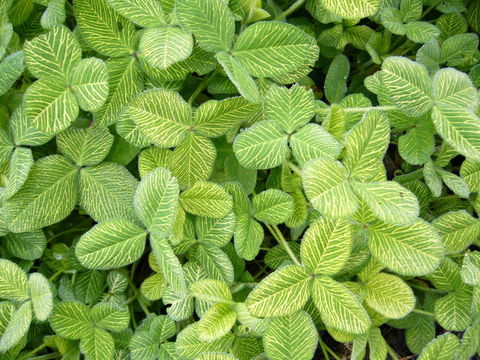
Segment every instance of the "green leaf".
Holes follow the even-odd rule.
[[[183,192],[180,196],[180,203],[185,210],[190,213],[195,215],[204,216],[211,218],[224,218],[232,209],[232,199],[225,189],[215,183],[209,182],[201,181],[196,183],[191,187]]]
[[[235,86],[240,94],[247,100],[253,103],[260,103],[261,99],[259,90],[254,80],[240,62],[239,60],[229,54],[224,52],[220,52],[215,55],[215,57],[220,64],[230,80]]]
[[[140,290],[142,294],[147,300],[154,301],[161,299],[167,286],[167,284],[162,274],[157,273],[148,277],[143,281],[141,285]]]
[[[95,121],[99,123],[99,125],[106,126],[110,125],[116,122],[124,108],[143,88],[143,77],[138,63],[134,57],[124,57],[122,58],[112,58],[106,61],[106,64],[108,76],[109,90],[107,98],[103,106],[97,111],[94,114]]]
[[[152,234],[150,239],[150,243],[152,248],[152,252],[155,256],[155,260],[158,265],[161,272],[164,276],[170,286],[171,285],[178,293],[187,293],[187,287],[182,266],[167,240],[163,237]]]
[[[117,332],[121,331],[127,328],[129,324],[130,318],[130,314],[128,310],[120,307],[113,304],[107,303],[99,303],[91,308],[90,313],[91,322],[97,327],[107,330]]]
[[[192,116],[190,107],[177,92],[161,89],[153,89],[141,93],[129,104],[128,111],[131,118],[135,121],[146,138],[150,141],[161,147],[172,147],[180,144],[187,135]]]
[[[440,175],[443,181],[452,192],[457,195],[464,198],[469,198],[470,194],[470,190],[467,184],[462,178],[455,174],[449,172],[441,168],[436,169]]]
[[[245,260],[253,260],[257,256],[264,238],[264,232],[262,226],[258,222],[251,218],[248,213],[236,214],[236,220],[234,237],[235,249],[238,255]]]
[[[416,300],[412,289],[400,278],[394,275],[383,273],[379,273],[369,277],[366,286],[366,291],[365,302],[376,311],[385,316],[392,319],[400,319],[404,317],[414,309]]]
[[[434,151],[435,145],[434,130],[430,122],[421,122],[414,125],[416,126],[408,130],[406,134],[399,137],[398,142],[399,153],[407,162],[413,165],[421,165],[428,161]]]
[[[235,227],[235,216],[233,212],[231,212],[222,218],[216,219],[204,217],[200,217],[196,218],[195,224],[195,228],[198,240],[205,243],[210,243],[219,247],[224,247],[230,240],[233,234]]]
[[[119,219],[113,219],[96,225],[82,236],[75,248],[75,253],[77,258],[84,266],[90,269],[98,269],[105,270],[122,267],[130,264],[136,261],[143,253],[145,246],[145,242],[147,235],[145,231],[137,226],[125,220]]]
[[[0,128],[0,164],[7,163],[10,159],[11,154],[14,148],[14,143],[13,145],[12,140],[7,132],[2,128]]]
[[[22,73],[24,69],[24,51],[18,51],[4,58],[0,63],[0,95],[5,94],[12,86]]]
[[[0,352],[4,353],[5,352],[15,346],[27,333],[29,329],[32,319],[32,307],[30,302],[25,302],[19,306],[19,307],[13,314],[0,339]]]
[[[200,340],[205,341],[211,341],[219,339],[227,334],[235,323],[237,318],[237,313],[229,307],[231,305],[218,303],[212,306],[203,315],[198,324],[197,330]]]
[[[290,137],[290,147],[291,145],[293,155],[299,164],[301,166],[302,166],[310,161],[321,157],[335,159],[339,156],[343,145],[321,126],[316,124],[307,124],[302,128]]]
[[[357,198],[354,194],[350,183],[346,181],[348,175],[347,171],[340,162],[328,159],[319,158],[308,163],[304,168],[302,174],[302,178],[305,194],[315,209],[319,211],[324,215],[334,217],[349,217],[357,210],[358,204]]]
[[[79,106],[86,111],[92,111],[99,110],[106,101],[109,91],[108,77],[106,65],[102,60],[95,58],[87,58],[78,62],[72,70],[69,79],[71,84],[71,88],[77,99]]]
[[[289,194],[277,189],[268,189],[254,196],[252,200],[255,211],[254,216],[257,220],[268,224],[275,225],[282,223],[289,219],[293,213],[293,199]]]
[[[90,311],[88,307],[81,303],[76,301],[63,301],[56,305],[52,314],[49,319],[51,328],[59,335],[67,339],[76,340],[80,339],[86,333],[90,332],[92,325],[90,322]]]
[[[199,356],[194,359],[196,360],[237,360],[237,358],[236,357],[232,355],[227,353],[210,352],[208,353],[204,353]]]
[[[30,274],[28,282],[30,291],[30,296],[35,316],[39,321],[43,321],[47,320],[51,313],[53,308],[53,295],[51,291],[49,281],[42,274],[38,273]]]
[[[105,3],[105,0],[77,0],[74,5],[74,13],[82,39],[93,49],[106,56],[118,57],[132,54],[134,47],[134,32],[135,28],[133,24],[119,15]]]
[[[90,127],[82,129],[72,127],[56,135],[56,139],[58,150],[74,162],[78,166],[84,166],[95,165],[101,162],[108,154],[113,143],[114,138],[107,129],[98,127]]]
[[[390,140],[390,128],[388,118],[378,111],[369,111],[364,117],[362,121],[356,125],[348,135],[346,143],[346,153],[344,161],[345,166],[350,172],[353,179],[363,181],[368,180],[375,176],[376,171],[378,164],[383,158]]]
[[[115,349],[114,345],[114,341],[111,335],[106,331],[100,328],[94,327],[84,334],[81,339],[80,344],[80,348],[81,352],[85,355],[85,359],[92,360],[100,360],[113,359]]]
[[[480,192],[480,161],[474,161],[466,159],[462,164],[460,170],[460,175],[465,181],[472,192]]]
[[[97,302],[102,294],[103,290],[105,287],[106,273],[100,271],[91,270],[80,273],[75,280],[75,286],[74,291],[75,299],[81,302],[87,304],[93,304]]]
[[[412,276],[425,275],[434,271],[439,265],[443,257],[444,251],[439,235],[432,226],[422,220],[418,220],[410,225],[393,225],[378,222],[369,226],[368,230],[369,234],[369,240],[368,245],[373,256],[383,264],[399,274]]]
[[[409,350],[415,354],[419,354],[435,337],[435,322],[432,317],[426,316],[422,316],[418,315],[416,318],[416,326],[405,330],[406,343]]]
[[[419,357],[419,360],[446,360],[454,358],[454,356],[459,345],[459,340],[454,334],[450,333],[446,333],[439,336],[431,342],[424,348]]]
[[[47,240],[42,230],[37,230],[32,232],[18,233],[9,233],[5,235],[4,241],[4,245],[8,252],[17,257],[22,259],[29,260],[36,260],[42,256],[47,244]]]
[[[249,295],[246,301],[246,304],[251,315],[258,317],[267,317],[282,316],[292,314],[303,308],[310,295],[309,293],[311,274],[303,267],[294,265],[290,265],[280,269],[263,279]]]
[[[77,169],[66,159],[59,155],[52,155],[41,159],[34,163],[29,176],[20,191],[11,198],[5,202],[4,210],[9,230],[13,232],[23,232],[32,231],[59,222],[69,215],[73,209],[77,201]]]
[[[327,10],[335,14],[347,19],[358,19],[376,14],[380,7],[380,0],[354,0],[350,3],[348,7],[344,6],[340,1],[336,0],[320,0],[320,4]]]
[[[38,146],[44,144],[50,140],[51,136],[42,133],[32,126],[32,125],[28,120],[26,113],[22,106],[18,106],[13,113],[10,119],[9,126],[10,134],[13,140],[16,145],[29,146]]]
[[[352,183],[352,187],[357,196],[366,203],[366,204],[379,219],[389,224],[408,225],[414,223],[419,215],[419,206],[418,201],[414,194],[396,182],[390,181],[370,183],[362,183],[356,182]]]
[[[476,251],[471,252],[467,252],[465,255],[462,266],[461,271],[462,280],[467,284],[474,286],[480,285],[480,252]]]
[[[194,34],[196,39],[201,47],[205,50],[212,52],[229,51],[234,37],[235,29],[235,23],[233,15],[225,2],[221,0],[179,0],[176,4],[176,15],[181,25],[190,32]]]
[[[314,115],[315,111],[315,101],[313,92],[302,86],[298,85],[294,85],[288,89],[286,87],[272,86],[268,89],[265,100],[265,114],[268,119],[276,121],[286,133],[292,133],[308,123]]]
[[[229,351],[234,338],[232,334],[228,334],[220,339],[208,342],[200,341],[198,334],[198,323],[195,323],[188,326],[178,334],[176,342],[177,353],[182,359],[191,360],[196,359],[198,355],[207,352],[220,352]]]
[[[146,29],[142,35],[140,40],[139,49],[142,53],[147,63],[152,66],[159,69],[166,69],[171,65],[180,61],[184,60],[189,57],[193,49],[193,42],[192,35],[184,31],[178,27],[170,27],[164,26],[162,27],[155,27]]]
[[[438,70],[433,79],[433,97],[436,102],[447,105],[457,106],[474,110],[478,103],[478,98],[476,90],[470,78],[465,74],[452,68]]]
[[[339,272],[344,266],[349,258],[352,245],[352,232],[350,223],[343,219],[336,219],[321,217],[308,228],[303,238],[301,245],[301,255],[302,261],[313,273],[332,276]]]
[[[172,233],[177,211],[178,204],[179,188],[176,180],[167,169],[157,168],[143,177],[139,184],[134,197],[134,205],[137,216],[140,218],[149,231],[163,237],[169,237]]]
[[[0,297],[4,299],[21,302],[25,301],[29,299],[28,279],[24,271],[17,265],[11,261],[6,259],[0,259]]]
[[[232,284],[234,279],[234,271],[232,263],[228,256],[223,251],[213,244],[207,243],[203,243],[197,247],[195,254],[196,261],[202,266],[208,277],[216,280],[220,280],[228,284]]]
[[[154,0],[106,0],[106,3],[118,13],[140,26],[145,27],[152,27],[164,24],[165,18],[161,3]]]
[[[437,103],[434,107],[432,113],[432,119],[436,129],[443,139],[458,152],[473,160],[480,160],[480,143],[478,140],[478,135],[480,132],[480,121],[477,115],[468,109],[444,103]]]
[[[53,77],[46,77],[37,81],[28,88],[24,98],[24,108],[29,122],[41,132],[47,135],[53,135],[67,128],[77,117],[79,113],[78,104],[77,100],[71,89],[69,89],[66,83],[61,78]]]
[[[98,222],[119,218],[136,221],[136,218],[133,207],[133,199],[138,181],[122,166],[114,163],[104,162],[97,165],[84,168],[80,171],[80,177],[79,202],[81,207],[94,219]]]
[[[187,136],[174,150],[171,157],[171,169],[174,176],[178,178],[180,185],[186,185],[191,186],[198,181],[207,180],[210,176],[213,170],[213,166],[216,158],[216,148],[210,139],[203,136],[197,135],[193,132],[190,132]]]
[[[8,176],[7,181],[4,192],[0,195],[0,199],[7,200],[17,193],[21,188],[25,182],[27,178],[32,166],[34,162],[31,150],[27,148],[17,147],[14,151],[10,159],[10,163]]]
[[[189,289],[190,295],[209,303],[230,303],[232,300],[232,295],[230,290],[228,286],[223,282],[218,280],[208,279],[203,279],[195,282],[190,285]]]
[[[37,78],[50,77],[57,77],[66,80],[75,66],[81,60],[81,48],[72,32],[65,26],[60,25],[52,28],[48,33],[34,38],[30,41],[26,42],[24,47],[25,55],[25,63],[32,74]]]
[[[431,39],[438,37],[440,34],[440,30],[434,25],[424,21],[416,21],[405,24],[406,36],[411,40],[417,43],[424,43]]]
[[[64,23],[66,18],[65,3],[66,0],[53,0],[48,3],[47,8],[42,15],[40,22],[42,27],[46,29],[52,29],[54,26],[59,25]]]
[[[241,165],[247,168],[264,169],[272,168],[281,164],[286,158],[288,151],[288,137],[282,130],[276,121],[262,121],[255,124],[239,134],[236,138],[233,145],[233,149],[238,160]]]
[[[458,331],[462,331],[466,329],[472,320],[471,304],[472,302],[472,289],[465,287],[462,289],[451,293],[440,299],[435,302],[434,311],[436,321],[446,330]]]
[[[330,103],[339,103],[343,99],[345,95],[347,90],[347,86],[346,81],[348,77],[350,70],[350,63],[347,57],[343,54],[339,54],[335,56],[330,65],[325,79],[325,95],[327,99]]]
[[[299,28],[290,24],[274,21],[260,22],[250,25],[239,35],[232,53],[235,58],[239,60],[250,74],[256,77],[261,78],[271,77],[295,71],[308,61],[312,46],[311,37]]]
[[[312,320],[306,312],[300,311],[291,315],[273,319],[269,324],[268,329],[263,338],[265,351],[268,359],[277,360],[309,360],[313,358],[317,347],[318,337],[318,333]]]
[[[432,91],[431,82],[426,67],[420,64],[403,57],[389,57],[383,62],[381,76],[383,84],[388,95],[392,102],[408,115],[416,117],[425,113],[432,107]]]
[[[453,211],[442,215],[433,221],[432,224],[441,237],[447,254],[455,254],[463,251],[477,239],[480,237],[480,220],[473,217],[465,211]]]
[[[314,303],[321,315],[322,321],[329,327],[352,334],[360,334],[366,332],[371,324],[368,314],[352,292],[342,284],[329,277],[323,276],[315,279],[312,286],[312,296]]]
[[[194,116],[195,130],[199,132],[201,135],[209,137],[218,137],[224,135],[231,130],[234,129],[242,123],[251,119],[261,108],[257,105],[252,103],[241,97],[233,97],[222,100],[210,100],[203,103],[196,109]]]

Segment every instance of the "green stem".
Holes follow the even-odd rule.
[[[293,172],[300,176],[302,176],[302,172],[300,168],[296,165],[289,161],[288,160],[288,165]]]
[[[203,90],[205,90],[211,80],[217,72],[217,70],[215,70],[203,78],[202,81],[198,84],[196,88],[190,97],[188,101],[188,105],[192,105],[194,101]]]
[[[286,240],[283,235],[279,229],[276,225],[273,225],[265,224],[266,226],[280,245],[283,247],[294,263],[301,266],[301,264],[298,260],[293,252],[289,246]]]
[[[302,6],[305,1],[306,0],[297,0],[286,10],[280,14],[276,16],[273,20],[275,21],[279,21],[282,20],[289,15],[299,8],[301,6]]]
[[[35,357],[27,359],[30,360],[46,360],[57,359],[62,355],[58,352],[54,352],[56,353],[52,353]]]
[[[419,309],[415,309],[417,308],[413,309],[413,312],[416,313],[428,316],[435,317],[435,315],[433,313]]]
[[[443,294],[445,293],[449,293],[446,291],[444,291],[436,289],[423,286],[409,283],[410,286],[417,289],[428,292],[439,293]]]
[[[329,354],[337,360],[341,360],[341,358],[325,343],[321,337],[319,337],[319,342],[321,346],[323,352],[326,359],[330,359]]]
[[[18,360],[24,360],[33,356],[40,351],[47,347],[48,346],[44,343],[43,343],[31,351],[24,355],[18,358]]]
[[[59,270],[53,274],[48,280],[49,282],[53,282],[56,278],[62,274],[63,274],[63,270]]]
[[[150,313],[146,306],[145,305],[142,300],[140,291],[138,290],[133,282],[130,278],[127,278],[129,283],[130,287],[132,290],[136,299],[138,302],[144,313],[148,316]]]
[[[71,233],[80,232],[90,230],[90,228],[76,228],[74,229],[70,229],[59,233],[54,235],[47,240],[47,242],[50,242],[55,239],[61,236]]]
[[[387,350],[388,354],[393,358],[391,359],[398,360],[399,358],[398,356],[392,347],[387,344]]]
[[[326,345],[320,337],[319,339],[319,343],[321,347],[324,357],[326,360],[330,360],[330,358],[328,352],[325,347]]]

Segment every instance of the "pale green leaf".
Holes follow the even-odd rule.
[[[167,284],[162,274],[156,273],[146,278],[142,283],[140,287],[140,290],[142,294],[147,300],[154,301],[161,299],[167,286]]]
[[[84,166],[95,165],[101,162],[108,154],[113,143],[114,138],[106,128],[94,127],[90,127],[81,129],[72,127],[56,135],[56,139],[58,151],[74,161],[77,166]]]
[[[0,259],[0,297],[4,299],[21,302],[25,301],[29,299],[29,288],[27,275],[25,273],[20,267],[11,261],[6,259]]]
[[[450,333],[445,333],[447,334],[440,335],[426,346],[419,356],[419,360],[448,360],[453,358],[456,351],[459,345],[459,340],[454,334]]]
[[[95,226],[81,237],[75,248],[75,254],[79,261],[86,267],[90,269],[100,269],[104,270],[122,267],[130,264],[136,261],[143,254],[147,234],[144,230],[133,224],[125,220],[119,219],[113,219],[100,223]]]
[[[39,258],[42,256],[47,244],[47,240],[42,230],[36,230],[38,231],[19,233],[10,233],[6,234],[3,243],[8,252],[16,257],[27,260],[34,260]]]
[[[431,82],[426,67],[420,64],[403,57],[389,57],[383,62],[381,76],[384,87],[388,95],[392,102],[408,115],[413,116],[419,116],[427,112],[432,107],[432,89]]]
[[[151,27],[161,25],[165,22],[163,9],[162,8],[161,2],[154,0],[106,0],[107,4],[120,14],[138,25],[144,27]]]
[[[445,141],[457,151],[463,155],[473,160],[480,160],[480,143],[479,139],[480,129],[480,119],[471,110],[448,104],[438,103],[433,107],[432,119],[439,134]]]
[[[224,217],[217,219],[204,217],[200,217],[196,218],[195,225],[196,234],[199,241],[213,244],[219,247],[224,247],[230,240],[233,234],[235,227],[235,216],[233,211]]]
[[[53,295],[51,291],[49,281],[42,274],[38,273],[30,274],[29,279],[30,298],[32,302],[32,305],[35,316],[39,321],[43,321],[47,320],[51,313],[53,308]]]
[[[29,122],[41,132],[47,135],[53,135],[67,128],[77,117],[79,113],[78,104],[77,100],[71,89],[69,89],[67,85],[61,78],[53,77],[46,77],[37,81],[28,88],[24,98],[24,108]]]
[[[17,147],[14,151],[10,159],[10,163],[6,186],[2,194],[0,194],[0,200],[7,200],[17,193],[21,188],[25,182],[27,178],[31,168],[34,162],[31,150],[27,148]]]
[[[52,314],[49,319],[51,328],[59,335],[67,339],[76,340],[80,339],[85,333],[89,332],[92,326],[90,322],[90,311],[88,307],[77,301],[63,301],[56,305]]]
[[[99,110],[106,101],[109,91],[108,76],[106,64],[102,60],[95,58],[86,58],[78,62],[71,71],[69,78],[71,88],[77,99],[79,106],[86,111],[94,111]]]
[[[462,163],[460,170],[460,175],[465,181],[469,187],[471,192],[480,192],[480,161],[474,161],[467,159]]]
[[[446,186],[455,194],[461,197],[469,199],[470,194],[470,190],[467,184],[462,178],[455,174],[447,171],[441,168],[436,168]]]
[[[138,169],[141,177],[145,176],[148,173],[158,167],[165,168],[169,168],[171,153],[172,153],[170,149],[165,149],[152,146],[144,150],[139,154],[138,159]]]
[[[439,266],[444,254],[444,249],[438,234],[431,225],[421,220],[417,220],[416,222],[410,225],[393,225],[380,222],[370,225],[368,229],[369,235],[368,245],[373,256],[383,264],[399,274],[406,275],[424,275],[432,272]]]
[[[353,293],[345,286],[329,277],[324,276],[315,278],[312,287],[312,295],[313,301],[321,315],[322,321],[329,327],[352,334],[360,334],[366,332],[371,324],[370,318],[365,310]]]
[[[237,318],[237,313],[229,307],[231,305],[219,303],[212,306],[203,315],[198,323],[197,329],[200,340],[205,341],[211,341],[219,339],[227,334],[235,323]]]
[[[42,133],[32,126],[32,125],[28,120],[26,113],[22,106],[18,106],[13,113],[10,119],[9,126],[10,133],[13,140],[16,145],[29,146],[38,146],[44,144],[50,140],[51,136]]]
[[[311,274],[303,267],[294,265],[290,265],[280,269],[263,279],[249,295],[246,301],[246,304],[251,315],[258,317],[267,317],[282,316],[292,314],[298,310],[302,309],[309,297],[310,280],[312,279]]]
[[[50,29],[57,25],[64,24],[66,17],[65,4],[66,0],[51,0],[48,4],[47,8],[42,15],[40,22],[42,27],[46,29]]]
[[[73,164],[63,157],[59,155],[51,155],[35,162],[25,183],[19,192],[5,202],[4,210],[8,228],[13,232],[23,232],[32,231],[59,222],[69,215],[73,209],[77,201],[77,170]]]
[[[225,2],[221,0],[179,0],[176,4],[176,14],[180,24],[190,32],[194,34],[197,41],[203,49],[213,52],[226,51],[230,49],[233,39],[235,31],[235,23],[233,15]]]
[[[113,338],[110,333],[100,328],[95,327],[84,333],[81,339],[80,344],[80,348],[81,352],[85,355],[85,360],[102,360],[113,359],[115,347]]]
[[[5,94],[13,85],[22,73],[24,69],[24,51],[19,51],[5,57],[0,63],[0,95]]]
[[[195,258],[205,271],[209,278],[222,281],[228,284],[232,284],[234,279],[234,269],[231,261],[229,258],[221,249],[214,245],[209,243],[203,243],[197,247],[195,254]]]
[[[262,227],[258,222],[251,218],[247,212],[243,214],[237,214],[236,219],[234,238],[235,250],[240,257],[246,260],[253,260],[257,256],[264,238],[264,231]]]
[[[252,202],[255,210],[254,217],[258,220],[267,224],[276,225],[285,222],[293,213],[293,200],[291,196],[285,192],[277,189],[268,189],[253,197]]]
[[[377,165],[383,158],[390,140],[390,128],[388,119],[385,115],[378,111],[369,111],[364,117],[362,121],[356,125],[348,135],[346,143],[346,154],[344,160],[344,164],[351,174],[351,178],[363,181],[368,180],[375,176]]]
[[[80,175],[79,202],[81,207],[94,219],[98,222],[104,221],[116,218],[121,218],[129,220],[136,221],[133,205],[133,198],[138,182],[123,166],[115,163],[104,162],[97,165],[84,168],[80,171]]]
[[[177,178],[181,186],[191,186],[198,181],[207,180],[211,175],[216,157],[216,148],[209,138],[190,132],[186,137],[173,151],[171,157],[171,163],[170,167],[174,176]]]
[[[433,221],[432,224],[441,237],[447,254],[455,254],[463,251],[480,237],[480,220],[473,217],[465,211],[453,211],[442,215]]]
[[[348,174],[346,169],[340,162],[328,159],[319,158],[308,163],[303,169],[302,176],[303,186],[307,197],[310,201],[315,209],[327,216],[338,217],[350,217],[357,209],[358,205],[358,201],[352,190],[350,183],[346,181]]]
[[[416,300],[412,289],[400,278],[394,275],[383,273],[379,273],[369,277],[366,286],[366,293],[365,300],[368,305],[381,314],[392,319],[399,319],[404,317],[414,309]]]
[[[301,245],[301,255],[302,261],[314,274],[329,275],[333,275],[339,272],[347,262],[349,258],[352,245],[352,234],[351,225],[345,219],[335,219],[322,217],[309,227],[304,236]]]
[[[472,299],[472,291],[471,287],[465,286],[463,288],[449,293],[445,296],[435,301],[434,309],[435,319],[444,329],[454,331],[464,331],[472,321],[472,313],[471,309]]]
[[[472,252],[467,252],[465,255],[460,273],[463,281],[467,284],[474,286],[480,286],[480,251],[474,251]]]
[[[300,85],[294,85],[288,89],[286,87],[272,86],[268,89],[265,100],[265,114],[268,119],[278,122],[284,131],[290,134],[297,130],[309,122],[315,114],[315,108],[314,95],[312,91]]]
[[[425,21],[416,21],[405,24],[406,34],[407,38],[417,43],[424,43],[431,39],[436,38],[440,35],[440,30],[436,26]]]
[[[134,32],[135,28],[133,24],[118,14],[105,3],[105,0],[77,0],[74,5],[74,11],[75,17],[82,39],[93,49],[106,56],[120,57],[132,54],[134,49]]]
[[[55,76],[66,80],[74,67],[81,58],[81,48],[72,32],[67,27],[59,25],[52,28],[48,33],[34,38],[30,41],[26,42],[24,47],[25,55],[25,63],[30,71],[35,77],[39,78]]]
[[[352,182],[352,187],[357,196],[362,199],[375,215],[381,220],[387,223],[402,225],[408,225],[414,223],[419,215],[419,204],[417,199],[414,194],[404,187],[397,183],[392,181],[383,181],[385,182],[366,183]]]
[[[239,35],[232,53],[235,58],[239,60],[250,74],[259,78],[271,77],[295,71],[303,66],[311,56],[312,45],[310,36],[299,28],[293,25],[281,22],[271,21],[267,22],[259,22],[249,26]]]
[[[226,190],[217,184],[210,182],[201,181],[196,183],[191,187],[183,192],[180,196],[180,203],[185,210],[191,214],[213,218],[224,218],[232,209],[232,198],[226,191]]]
[[[19,307],[13,314],[0,339],[0,352],[4,353],[5,352],[15,346],[27,333],[29,329],[32,319],[32,307],[30,302],[25,302],[19,306]]]
[[[337,54],[333,59],[328,69],[327,76],[326,74],[324,87],[325,89],[325,96],[330,103],[339,103],[344,97],[346,93],[347,89],[347,83],[346,83],[350,70],[350,63],[347,57],[342,54]]]
[[[2,128],[0,128],[0,164],[3,164],[9,161],[10,159],[11,154],[14,148],[14,144],[8,133]]]
[[[274,121],[262,121],[255,124],[239,134],[234,141],[233,148],[236,156],[240,164],[246,168],[265,169],[276,167],[284,161],[288,152],[288,139],[287,134],[283,132],[279,125]]]
[[[347,19],[358,19],[370,16],[375,14],[379,10],[381,1],[379,0],[352,0],[348,7],[343,5],[341,1],[335,0],[321,0],[320,3],[325,9],[335,14]]]
[[[230,290],[228,286],[223,282],[218,280],[208,279],[203,279],[195,282],[190,285],[189,289],[190,295],[209,303],[230,303],[232,300],[232,295]]]
[[[307,124],[302,128],[290,137],[290,147],[291,145],[293,155],[299,164],[301,166],[302,166],[310,161],[321,157],[326,158],[336,159],[339,155],[343,146],[339,141],[321,126],[316,124]]]
[[[171,65],[180,61],[184,60],[189,57],[193,49],[193,42],[192,35],[184,31],[178,27],[165,26],[161,27],[155,27],[146,29],[142,35],[139,46],[139,49],[144,56],[146,62],[153,67],[160,69],[166,69]]]
[[[267,332],[265,333],[263,341],[266,354],[270,360],[308,360],[313,359],[315,351],[317,347],[318,337],[318,332],[310,316],[306,312],[300,311],[290,315],[273,319],[269,324]]]
[[[448,68],[440,70],[436,73],[433,79],[433,97],[436,102],[474,110],[478,102],[478,97],[477,92],[473,84],[468,75],[452,68]]]
[[[117,332],[121,331],[127,328],[129,324],[130,319],[130,315],[129,311],[125,308],[120,307],[113,304],[107,303],[99,303],[91,308],[90,313],[91,322],[97,327],[107,330]]]
[[[178,204],[179,188],[176,180],[167,169],[157,168],[143,177],[138,186],[133,200],[137,216],[140,218],[149,231],[163,237],[169,237],[172,233],[177,211]]]
[[[177,92],[161,89],[152,89],[144,92],[140,94],[129,104],[128,109],[129,115],[138,125],[140,129],[147,139],[152,142],[161,147],[170,147],[178,145],[187,135],[192,116],[190,107]]]

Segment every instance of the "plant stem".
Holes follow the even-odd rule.
[[[199,83],[189,99],[188,102],[189,105],[192,105],[194,101],[198,96],[208,85],[211,80],[215,75],[217,71],[216,69],[208,75],[204,77],[200,83]]]
[[[61,236],[71,233],[80,232],[90,230],[90,228],[76,228],[74,229],[70,229],[56,234],[51,237],[46,241],[49,242],[50,242],[55,239]]]
[[[24,355],[18,358],[18,360],[23,360],[29,358],[33,356],[40,351],[46,347],[48,346],[44,343],[43,343],[31,351]]]
[[[292,260],[296,265],[301,265],[301,264],[298,260],[293,252],[289,246],[286,240],[283,235],[279,229],[276,225],[273,225],[265,224],[266,226],[277,241],[285,250]]]
[[[54,352],[56,353],[52,353],[35,357],[27,359],[30,360],[46,360],[57,359],[62,355],[58,352]]]
[[[337,360],[341,360],[341,358],[325,343],[321,337],[319,337],[319,342],[323,352],[326,359],[330,359],[329,354]]]
[[[138,302],[144,313],[148,316],[150,313],[148,309],[146,307],[142,300],[140,291],[137,289],[132,280],[128,277],[128,281],[131,288],[134,293],[134,296]]]
[[[293,172],[300,176],[302,175],[302,172],[300,168],[296,165],[289,161],[288,160],[288,165]]]
[[[392,347],[387,344],[387,350],[388,354],[393,358],[391,359],[398,360],[399,358],[399,357],[396,353]]]
[[[63,274],[63,270],[59,270],[53,274],[48,280],[49,282],[53,282],[56,278],[62,274]]]
[[[416,313],[428,316],[435,317],[435,315],[433,313],[419,309],[415,309],[417,308],[413,309],[413,312]]]
[[[436,293],[448,293],[448,291],[444,291],[432,288],[426,287],[419,285],[409,283],[409,287],[410,286],[417,289],[424,291]]]
[[[306,0],[297,0],[286,10],[280,14],[276,16],[273,20],[276,21],[282,20],[289,15],[299,8],[305,1]]]

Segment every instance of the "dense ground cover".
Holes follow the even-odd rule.
[[[375,359],[468,360],[480,352],[480,175],[479,62],[480,2],[475,0],[133,0],[1,0],[0,15],[0,359],[264,360]]]

